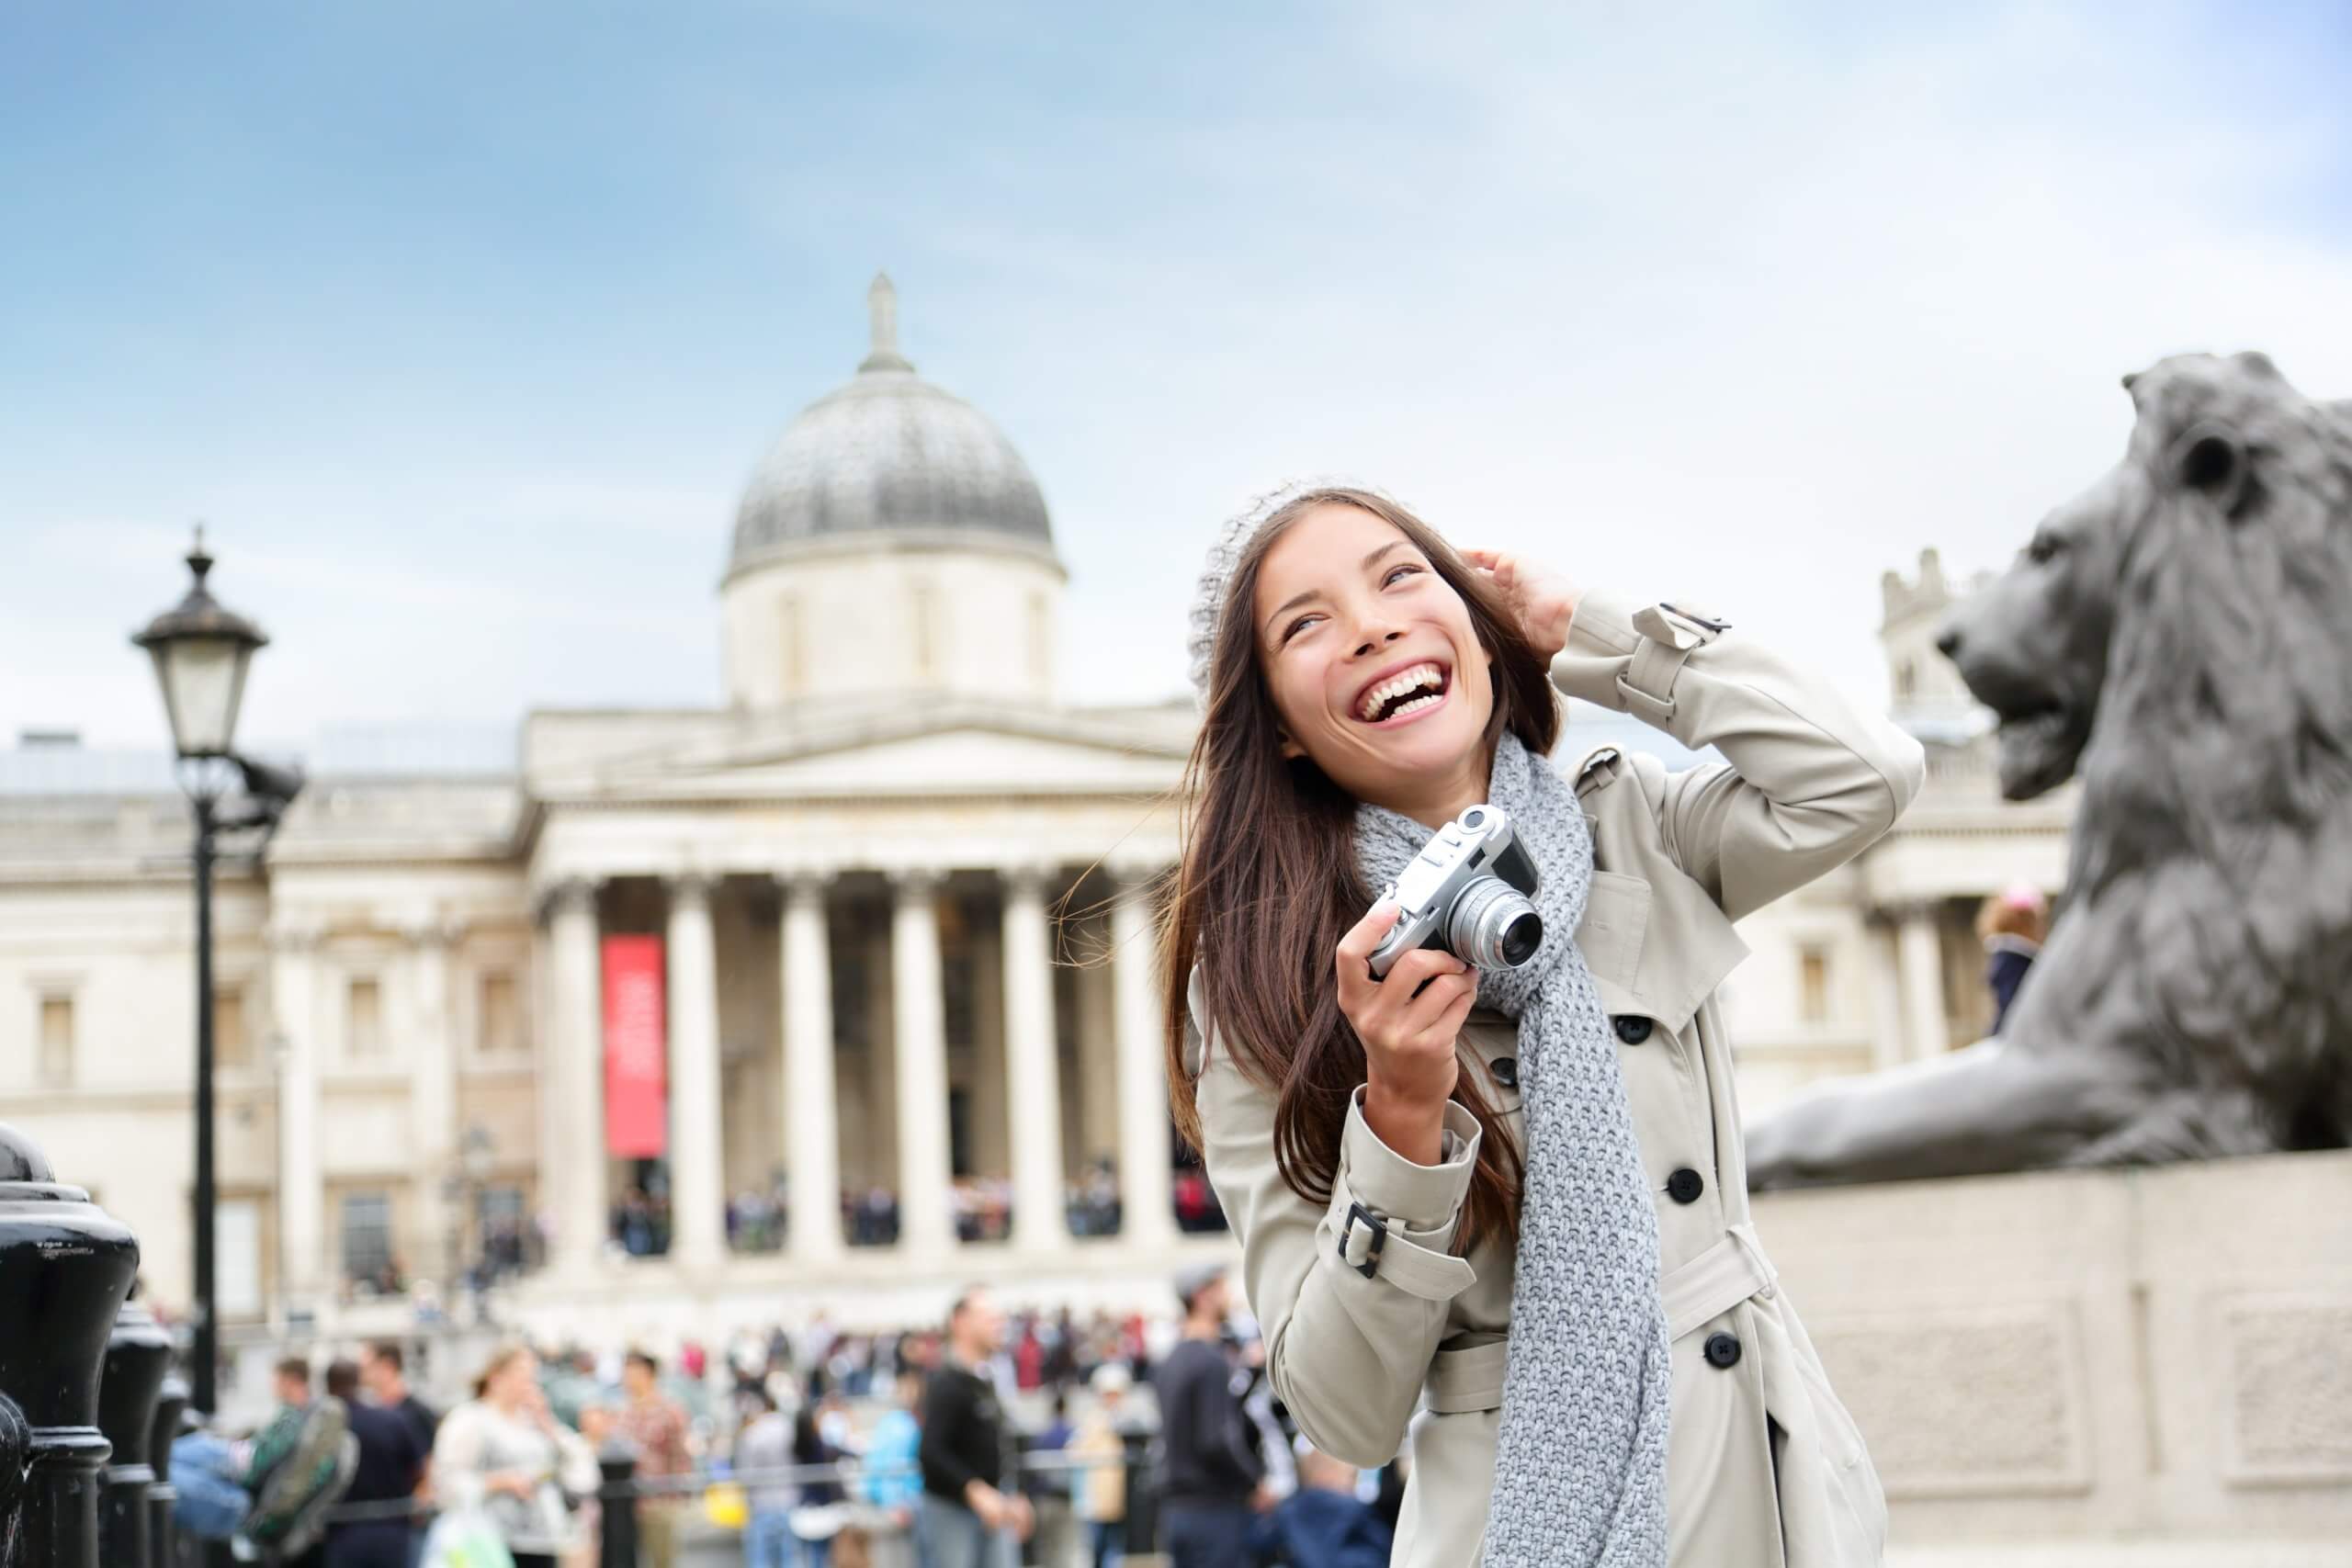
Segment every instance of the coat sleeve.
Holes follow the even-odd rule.
[[[1848,861],[1888,830],[1922,787],[1925,752],[1917,741],[1883,717],[1854,710],[1832,687],[1713,620],[1665,604],[1634,608],[1612,594],[1594,590],[1577,604],[1567,644],[1551,665],[1554,682],[1566,694],[1640,717],[1695,750],[1713,745],[1727,761],[1670,774],[1648,760],[1637,760],[1636,774],[1649,795],[1669,854],[1736,920]]]
[[[485,1500],[488,1460],[486,1436],[472,1405],[455,1409],[438,1427],[429,1471],[436,1502],[446,1513],[466,1513],[480,1508]]]
[[[1397,1453],[1448,1317],[1451,1301],[1477,1279],[1470,1264],[1450,1253],[1476,1156],[1481,1130],[1458,1103],[1447,1107],[1441,1164],[1419,1167],[1390,1150],[1363,1120],[1361,1089],[1350,1104],[1330,1203],[1311,1204],[1283,1180],[1274,1155],[1275,1096],[1246,1078],[1206,1024],[1197,974],[1192,984],[1190,1065],[1195,1079],[1207,1174],[1241,1246],[1248,1300],[1261,1325],[1273,1389],[1316,1447],[1358,1467],[1384,1465]]]

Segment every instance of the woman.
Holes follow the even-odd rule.
[[[1731,922],[1842,863],[1887,829],[1921,782],[1917,744],[1702,615],[1587,592],[1514,557],[1454,549],[1399,505],[1368,490],[1327,487],[1278,492],[1226,526],[1194,604],[1193,672],[1205,711],[1193,757],[1186,849],[1163,934],[1174,1106],[1237,1229],[1276,1391],[1317,1448],[1360,1467],[1388,1464],[1416,1424],[1394,1561],[1412,1565],[1596,1563],[1711,1568],[1841,1568],[1880,1561],[1884,1504],[1867,1456],[1749,1227],[1731,1057],[1713,991],[1745,950]],[[1544,942],[1522,968],[1476,973],[1441,950],[1412,952],[1376,982],[1366,959],[1396,914],[1372,902],[1441,825],[1481,801],[1502,807],[1540,865]],[[1562,722],[1555,688],[1635,716],[1727,761],[1670,775],[1653,759],[1600,749],[1564,777],[1547,761]]]
[[[1987,953],[1986,983],[1994,999],[1994,1016],[1988,1033],[1997,1036],[2049,931],[2048,904],[2041,891],[2030,884],[2018,882],[1996,897],[1986,899],[1978,912],[1977,931]]]
[[[582,1533],[579,1517],[565,1497],[584,1497],[598,1489],[598,1462],[585,1440],[555,1420],[537,1384],[537,1359],[527,1348],[516,1345],[497,1351],[474,1383],[474,1398],[446,1416],[435,1439],[431,1473],[435,1495],[446,1517],[479,1517],[496,1529],[514,1559],[515,1568],[555,1568],[559,1558],[578,1545]]]

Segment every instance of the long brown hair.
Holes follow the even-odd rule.
[[[1561,714],[1544,663],[1496,592],[1435,531],[1396,503],[1364,491],[1335,487],[1303,493],[1276,509],[1246,547],[1227,587],[1210,660],[1206,710],[1187,765],[1183,797],[1189,802],[1176,884],[1160,928],[1169,1081],[1177,1127],[1197,1148],[1202,1139],[1193,1083],[1185,1061],[1189,978],[1197,964],[1217,1042],[1249,1079],[1278,1096],[1273,1150],[1283,1179],[1309,1202],[1329,1201],[1349,1101],[1367,1076],[1364,1048],[1337,1004],[1335,947],[1372,901],[1356,864],[1352,829],[1358,803],[1308,759],[1281,756],[1278,720],[1249,610],[1271,546],[1311,509],[1332,502],[1355,506],[1397,527],[1464,601],[1477,638],[1493,658],[1494,707],[1485,743],[1490,750],[1507,727],[1532,751],[1547,755],[1557,739]],[[1471,1075],[1462,1075],[1453,1094],[1484,1129],[1455,1247],[1465,1252],[1487,1236],[1515,1235],[1521,1153]]]

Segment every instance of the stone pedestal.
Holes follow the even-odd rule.
[[[2177,1560],[2161,1552],[2200,1551],[2211,1568],[2305,1562],[2296,1551],[2352,1540],[2352,1151],[2110,1171],[2064,1172],[1783,1193],[1756,1201],[1757,1225],[1840,1394],[1864,1433],[1890,1498],[1894,1545],[1923,1564],[1984,1562],[2099,1564]]]

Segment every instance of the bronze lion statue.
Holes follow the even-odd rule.
[[[2352,405],[2304,399],[2262,355],[2178,356],[2125,380],[2138,416],[2122,462],[2087,491],[2049,514],[2003,579],[1955,610],[1938,639],[1973,694],[1996,715],[1999,782],[2007,798],[2029,799],[2080,773],[2064,908],[2001,1035],[1936,1060],[1816,1087],[1749,1133],[1751,1184],[1760,1188],[2341,1147],[2352,1139]]]

